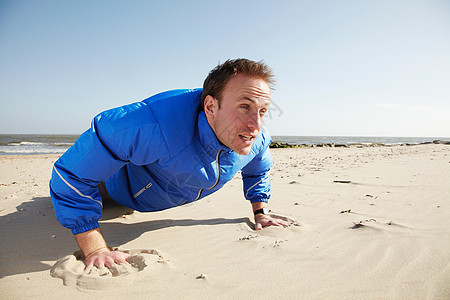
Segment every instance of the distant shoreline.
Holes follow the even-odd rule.
[[[274,142],[273,147],[281,147],[289,145],[293,145],[307,147],[317,146],[320,147],[358,146],[382,146],[405,145],[413,145],[439,143],[444,144],[450,141],[450,137],[438,137],[440,136],[432,137],[375,137],[353,136],[277,136],[272,136],[272,141]]]
[[[337,148],[342,147],[346,148],[353,147],[382,147],[405,146],[409,146],[426,145],[435,144],[446,145],[450,145],[450,141],[439,140],[435,140],[431,142],[411,143],[397,143],[393,144],[377,143],[351,143],[347,144],[331,143],[307,144],[295,144],[285,143],[276,141],[270,143],[270,148],[303,148],[328,147],[332,147]]]

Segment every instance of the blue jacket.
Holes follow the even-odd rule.
[[[235,176],[238,171],[242,170],[244,197],[252,202],[267,202],[270,197],[270,180],[269,171],[273,161],[269,151],[270,136],[263,130],[255,140],[249,155],[240,155],[219,143],[203,112],[198,110],[202,89],[168,91],[153,96],[143,101],[108,110],[96,116],[93,120],[90,129],[83,133],[75,143],[54,165],[50,186],[50,192],[57,218],[62,225],[72,230],[73,235],[99,227],[98,223],[102,212],[102,203],[97,185],[104,180],[108,192],[114,200],[123,205],[141,211],[157,211],[177,206],[200,199],[216,191]]]

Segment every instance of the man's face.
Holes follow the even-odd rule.
[[[261,131],[262,121],[263,116],[268,110],[271,98],[270,89],[267,83],[262,79],[247,76],[238,74],[228,81],[222,93],[220,107],[217,99],[209,95],[205,98],[205,112],[208,122],[214,131],[216,136],[220,142],[237,153],[243,155],[248,154],[255,139]]]

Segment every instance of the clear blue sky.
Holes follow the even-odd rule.
[[[210,69],[229,58],[245,57],[255,60],[263,60],[273,68],[277,78],[277,88],[273,93],[274,110],[265,123],[272,135],[425,136],[450,137],[450,0],[315,1],[162,1],[56,1],[0,0],[0,133],[80,133],[89,127],[92,117],[106,109],[141,100],[161,91],[170,89],[200,87]]]

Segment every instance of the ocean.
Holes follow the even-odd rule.
[[[79,135],[55,135],[35,134],[31,135],[23,134],[0,134],[0,155],[18,155],[41,154],[62,154],[75,142]]]
[[[62,154],[75,142],[79,135],[39,135],[35,134],[31,135],[19,134],[0,134],[0,155],[19,155],[42,154]],[[273,136],[272,139],[279,142],[300,145],[304,144],[308,145],[327,144],[368,144],[376,143],[388,145],[405,144],[419,144],[439,140],[450,141],[450,138],[440,137],[362,137],[340,136]]]

